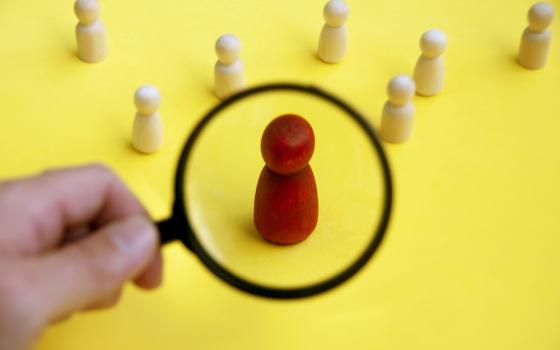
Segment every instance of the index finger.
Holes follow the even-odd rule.
[[[0,187],[0,220],[2,224],[0,239],[0,250],[17,251],[25,255],[36,253],[54,248],[63,241],[65,233],[74,228],[86,225],[93,229],[111,222],[133,215],[148,215],[143,206],[114,173],[103,165],[94,164],[85,166],[47,172],[37,177],[7,182]]]

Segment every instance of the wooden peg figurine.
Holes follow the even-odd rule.
[[[384,141],[392,143],[401,143],[406,141],[410,138],[412,131],[415,109],[412,100],[415,93],[415,83],[409,76],[403,75],[399,75],[390,80],[387,90],[389,99],[384,106],[382,114],[382,120],[380,130],[380,136]]]
[[[416,84],[416,91],[419,95],[428,96],[436,95],[443,87],[444,78],[445,72],[443,54],[447,45],[447,39],[444,32],[437,30],[430,30],[423,34],[420,41],[421,55],[418,60],[414,72],[414,80]]]
[[[522,35],[520,47],[517,58],[518,64],[527,69],[536,70],[544,68],[546,64],[550,48],[552,34],[550,28],[554,15],[554,10],[552,6],[546,3],[537,3],[531,7],[528,13],[528,19],[529,25],[524,31]]]
[[[135,149],[142,153],[151,153],[156,152],[160,148],[163,141],[163,125],[158,110],[160,105],[161,99],[159,91],[154,86],[142,86],[135,92],[134,100],[137,110],[134,120],[132,138],[132,144]]]
[[[318,201],[317,188],[313,172],[308,163],[313,155],[315,144],[315,139],[313,131],[309,123],[300,116],[291,114],[278,117],[267,126],[263,134],[261,142],[261,152],[266,164],[263,168],[257,184],[254,205],[254,223],[257,230],[266,240],[279,245],[286,245],[298,243],[306,239],[316,227],[318,219]]]
[[[98,0],[76,0],[74,10],[79,22],[76,27],[77,50],[79,59],[87,63],[97,63],[102,61],[107,55],[107,49],[106,34],[103,22],[99,18],[100,10]]]
[[[348,40],[347,26],[345,24],[349,14],[349,10],[347,4],[341,0],[330,0],[325,6],[323,12],[325,23],[321,32],[318,49],[318,55],[321,60],[327,63],[337,63],[342,61],[347,52]]]
[[[241,44],[239,39],[235,36],[231,34],[227,34],[220,37],[215,44],[215,51],[218,57],[214,70],[215,76],[215,93],[218,98],[223,100],[230,95],[241,90],[245,87],[244,70],[243,64],[239,57],[240,56]]]

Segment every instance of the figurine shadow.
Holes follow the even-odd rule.
[[[133,154],[138,154],[138,152],[134,147],[130,138],[125,138],[123,137],[122,141],[123,145],[127,150],[129,152]]]
[[[82,62],[79,57],[77,49],[72,43],[68,41],[64,41],[59,48],[57,58],[55,62],[58,67],[62,68],[62,67],[66,68],[71,67],[79,67]]]
[[[503,69],[506,70],[511,73],[512,71],[517,72],[523,72],[527,70],[521,66],[518,62],[518,53],[514,50],[507,50],[503,52],[503,56],[505,63],[503,66]]]
[[[314,50],[309,49],[310,55],[314,62],[315,61],[319,63],[323,63],[329,65],[335,65],[327,62],[324,62],[320,57],[318,53]]]
[[[126,129],[123,129],[123,134],[122,132],[119,136],[121,140],[123,146],[122,150],[123,149],[131,156],[150,157],[151,153],[145,153],[138,150],[133,146],[131,135],[127,133],[125,133]],[[154,154],[157,153],[156,151]]]
[[[212,85],[208,84],[205,85],[205,90],[207,93],[209,97],[217,98],[216,99],[218,102],[219,100],[216,96],[214,91],[214,87]]]
[[[79,56],[77,48],[76,48],[69,44],[65,45],[65,53],[64,58],[68,60],[77,60],[81,61],[81,60]]]
[[[312,36],[303,37],[298,33],[301,33],[301,30],[297,29],[294,32],[294,38],[299,38],[299,44],[306,53],[307,54],[301,57],[306,57],[309,61],[308,63],[311,65],[318,63],[323,63],[328,64],[321,59],[318,54],[316,38]]]
[[[261,242],[266,242],[266,241],[259,233],[256,229],[252,219],[252,217],[242,217],[237,220],[238,226],[248,237],[250,237],[255,240]]]
[[[512,68],[518,69],[522,69],[517,62],[518,48],[513,42],[509,42],[504,39],[500,40],[497,39],[493,41],[494,46],[497,50],[496,55],[502,58],[506,64],[503,65],[503,68],[508,70]]]
[[[519,70],[524,70],[524,68],[520,66],[520,65],[518,62],[518,56],[517,52],[513,51],[509,52],[506,55],[510,64],[510,66],[514,67]]]
[[[252,219],[253,218],[244,217],[237,221],[242,231],[254,240],[264,244],[271,245],[275,247],[282,248],[290,247],[292,245],[280,245],[269,241],[262,236],[257,230]]]
[[[50,36],[52,43],[56,48],[58,55],[57,54],[56,65],[60,64],[62,68],[63,67],[67,67],[69,65],[75,64],[76,66],[81,62],[78,55],[78,51],[76,46],[75,37],[69,33],[68,28],[60,24],[55,24],[50,29]]]

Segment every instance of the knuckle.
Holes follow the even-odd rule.
[[[95,162],[75,167],[67,168],[56,168],[48,169],[40,173],[39,177],[43,178],[44,180],[49,181],[57,177],[62,173],[88,172],[92,174],[95,178],[99,178],[103,180],[114,178],[115,176],[112,170],[106,165],[100,162]]]
[[[47,179],[53,176],[58,170],[59,169],[50,168],[52,169],[47,169],[40,172],[38,176],[41,178],[45,178]]]
[[[111,169],[106,165],[100,162],[95,162],[86,166],[86,168],[101,175],[102,176],[113,176],[113,173]]]
[[[54,181],[60,174],[61,173],[66,171],[69,169],[63,168],[58,168],[57,167],[53,168],[47,169],[38,174],[38,178],[42,179],[42,180],[47,182]]]
[[[96,179],[106,183],[107,184],[112,184],[116,182],[120,182],[119,178],[115,172],[105,164],[96,162],[97,163],[92,163],[86,166],[85,169],[93,174]]]

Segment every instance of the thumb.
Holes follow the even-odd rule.
[[[34,265],[35,274],[34,278],[37,297],[45,309],[43,314],[50,320],[82,309],[101,299],[109,296],[121,288],[124,283],[135,278],[145,269],[156,254],[158,243],[158,235],[153,223],[143,216],[133,216],[107,225],[91,235],[52,254],[38,259]]]

